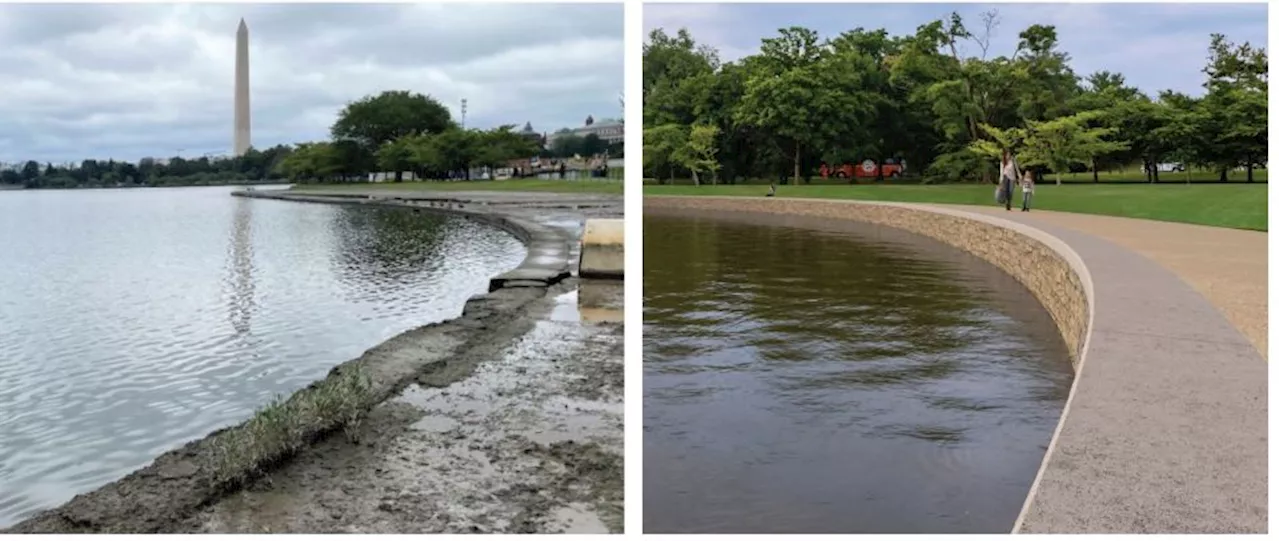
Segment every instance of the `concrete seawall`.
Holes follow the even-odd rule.
[[[924,235],[974,253],[1022,282],[1052,316],[1072,354],[1076,375],[1061,417],[1013,531],[1017,533],[1193,533],[1266,532],[1267,525],[1267,366],[1247,339],[1213,305],[1168,270],[1131,251],[1092,236],[1039,223],[1032,215],[1011,212],[997,216],[931,205],[775,198],[645,197],[645,207],[790,214],[882,224]]]

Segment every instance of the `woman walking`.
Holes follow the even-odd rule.
[[[1016,163],[1011,153],[1006,149],[1002,155],[1002,160],[999,190],[1000,198],[1004,204],[1007,211],[1011,211],[1013,187],[1018,181],[1019,176]]]

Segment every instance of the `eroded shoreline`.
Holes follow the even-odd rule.
[[[574,283],[560,284],[570,276],[569,256],[572,251],[565,231],[524,218],[495,212],[480,212],[444,209],[492,224],[515,234],[530,250],[520,267],[490,280],[490,293],[467,300],[461,317],[407,331],[332,369],[326,377],[293,394],[288,401],[300,400],[324,384],[356,371],[368,375],[370,390],[363,408],[371,412],[355,434],[356,441],[374,439],[379,431],[404,420],[404,416],[381,416],[384,405],[426,376],[442,387],[469,378],[487,349],[528,332],[545,313],[548,293],[562,293]],[[217,471],[215,438],[245,429],[245,423],[217,431],[159,456],[149,465],[99,489],[79,495],[60,507],[41,512],[3,531],[7,533],[152,533],[206,530],[196,515],[227,497],[254,488],[307,453],[344,438],[339,420],[304,427],[288,435],[298,453],[287,452],[265,458],[260,464],[246,465],[245,482],[221,482],[226,473]],[[308,202],[351,203],[357,200],[264,192],[241,192],[237,195]],[[621,453],[617,452],[617,506],[621,506]],[[575,462],[582,453],[557,451],[565,461]],[[376,201],[385,206],[418,206],[404,201]],[[308,531],[322,527],[313,523],[301,526]],[[394,528],[385,530],[371,524],[373,531],[399,531]],[[612,385],[609,375],[599,385]],[[616,375],[617,386],[621,386],[621,370]],[[556,526],[543,521],[534,527]],[[613,495],[605,495],[602,501],[612,501]]]

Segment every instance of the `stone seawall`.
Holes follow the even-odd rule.
[[[1090,331],[1092,298],[1092,285],[1087,271],[1077,255],[1063,243],[1033,228],[978,215],[910,204],[774,198],[647,197],[644,202],[645,208],[770,213],[859,221],[892,227],[932,238],[972,253],[994,265],[1024,284],[1051,316],[1058,328],[1076,366],[1080,364]]]

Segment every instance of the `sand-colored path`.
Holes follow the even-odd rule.
[[[938,205],[1036,224],[1042,224],[1062,227],[1096,236],[1143,255],[1175,273],[1217,307],[1229,321],[1247,337],[1263,358],[1267,359],[1267,233],[1262,232],[1149,220],[1048,211],[1008,212],[1000,208],[962,205]]]
[[[1247,232],[1117,218],[970,207],[963,209],[1032,226],[1061,239],[1080,255],[1092,276],[1094,291],[1094,320],[1085,357],[1060,426],[1016,529],[1029,533],[1258,533],[1267,531],[1267,364],[1258,347],[1265,351],[1266,314],[1265,233],[1252,252],[1245,252],[1254,235]],[[1211,276],[1213,269],[1238,266],[1230,271],[1242,282],[1225,287]],[[1259,336],[1253,340],[1244,329],[1257,327]],[[1236,320],[1232,322],[1225,307],[1233,307]],[[1221,268],[1212,259],[1221,256]]]

